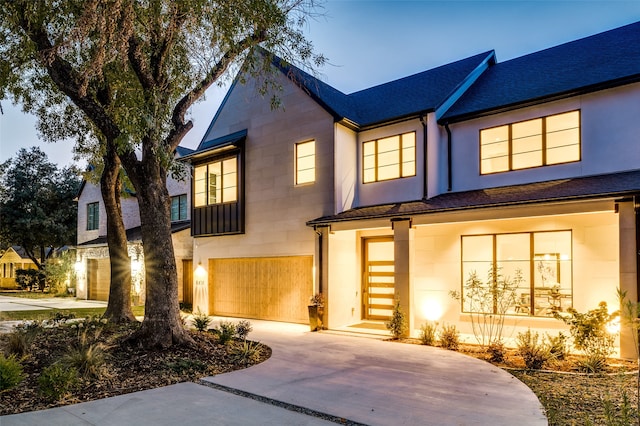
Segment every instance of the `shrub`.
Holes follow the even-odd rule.
[[[39,392],[47,399],[51,401],[58,401],[68,394],[78,383],[78,371],[74,368],[64,368],[59,364],[57,363],[43,369],[38,379]]]
[[[21,365],[14,355],[7,357],[0,353],[0,392],[10,389],[18,385],[22,380],[24,378],[23,369]]]
[[[235,324],[229,321],[221,321],[218,327],[215,328],[214,331],[216,333],[221,344],[227,344],[233,339],[236,334],[236,328]]]
[[[232,348],[230,352],[231,356],[235,363],[242,364],[248,364],[259,361],[260,357],[262,353],[262,345],[257,342],[253,342],[244,340],[237,345]]]
[[[532,333],[529,328],[526,332],[517,334],[517,346],[518,352],[523,358],[527,369],[541,369],[544,365],[551,357],[549,349],[539,337],[538,333]]]
[[[246,320],[240,320],[236,325],[235,330],[235,334],[238,339],[245,340],[253,329],[250,322]]]
[[[391,333],[393,338],[397,339],[404,335],[407,330],[406,320],[405,315],[400,305],[400,300],[396,299],[391,320],[385,324],[387,328]]]
[[[459,333],[455,325],[443,325],[442,330],[440,334],[440,345],[444,348],[450,350],[457,351],[459,346]]]
[[[106,363],[106,346],[102,343],[98,342],[92,343],[88,336],[87,329],[80,334],[77,343],[69,348],[60,360],[62,366],[68,368],[74,368],[84,378],[92,379],[101,377],[105,373]]]
[[[436,343],[436,334],[438,323],[432,321],[428,321],[420,327],[420,333],[419,337],[422,344],[432,346]]]
[[[568,337],[560,331],[557,336],[553,336],[547,333],[547,338],[549,351],[553,359],[562,360],[566,359],[567,351]]]
[[[19,288],[24,289],[31,291],[39,291],[44,290],[45,284],[45,273],[37,269],[16,269],[15,274],[16,274],[15,279],[17,284]]]
[[[489,356],[490,361],[493,362],[500,363],[504,361],[505,353],[505,347],[503,341],[493,341],[487,348],[487,352]]]
[[[6,350],[8,354],[18,356],[16,357],[21,357],[28,354],[30,347],[31,343],[33,340],[34,334],[22,330],[16,329],[8,335],[7,339]]]
[[[202,332],[207,330],[209,325],[211,321],[210,317],[203,313],[198,309],[198,311],[193,317],[193,324],[197,331]]]

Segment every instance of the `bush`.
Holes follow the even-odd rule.
[[[238,339],[242,340],[246,340],[246,339],[251,331],[253,331],[252,327],[250,322],[246,320],[240,320],[236,325],[235,330],[235,334]]]
[[[505,353],[505,347],[503,341],[493,341],[487,348],[487,354],[488,352],[490,361],[493,362],[500,363],[504,361]]]
[[[527,369],[541,369],[548,360],[552,358],[549,349],[539,337],[538,333],[532,333],[530,329],[523,333],[518,333],[517,338],[517,346],[518,352],[523,358]]]
[[[216,333],[221,344],[227,344],[233,339],[236,334],[236,328],[235,324],[229,321],[221,321],[218,327],[215,328],[214,331]]]
[[[50,401],[58,401],[68,394],[78,383],[78,371],[74,368],[64,368],[57,363],[43,369],[42,372],[38,378],[38,385],[40,394]]]
[[[203,313],[198,309],[198,311],[193,317],[193,324],[197,331],[202,332],[206,331],[211,321],[210,317]]]
[[[549,334],[547,334],[548,347],[553,359],[562,360],[566,359],[567,351],[568,337],[560,331],[557,336],[552,336]]]
[[[428,321],[420,327],[420,333],[419,337],[422,344],[432,346],[436,343],[436,334],[438,323],[432,321]]]
[[[404,335],[407,330],[405,315],[400,306],[400,301],[396,299],[391,320],[385,324],[387,328],[391,333],[393,338],[397,339]]]
[[[236,363],[241,364],[248,364],[259,361],[262,353],[262,345],[257,342],[253,342],[244,340],[230,350],[230,354],[232,358]]]
[[[79,334],[78,342],[70,348],[60,360],[60,362],[63,367],[75,369],[84,378],[92,379],[101,377],[104,374],[106,365],[106,346],[102,343],[98,342],[92,343],[88,335],[87,330]]]
[[[459,333],[455,325],[443,325],[442,330],[440,334],[440,343],[441,347],[450,350],[457,351],[459,346]]]
[[[25,289],[31,291],[40,291],[44,290],[45,284],[45,273],[37,269],[16,269],[15,273],[16,275],[15,279],[17,284],[20,289]]]
[[[23,369],[21,365],[14,355],[7,357],[0,353],[0,392],[10,389],[18,385],[22,380],[24,378]]]

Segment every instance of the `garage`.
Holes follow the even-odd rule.
[[[307,306],[313,291],[313,256],[289,256],[285,257],[214,259],[209,259],[209,312],[216,315],[302,323],[308,323]]]
[[[93,300],[108,301],[110,282],[110,262],[109,258],[102,258],[98,259],[87,259],[88,267],[87,273],[88,299]]]

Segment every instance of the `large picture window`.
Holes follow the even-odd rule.
[[[87,203],[87,230],[95,230],[99,229],[99,205],[98,201],[93,203]]]
[[[508,304],[502,312],[507,314],[549,317],[572,306],[572,232],[568,230],[564,231],[531,232],[508,234],[475,235],[462,237],[462,308],[464,312],[480,312],[478,306],[483,306],[483,314],[500,309],[495,300],[501,296],[499,292],[505,290],[501,283],[508,282],[514,283],[509,292],[514,296],[508,298]],[[488,303],[473,303],[471,299],[479,294],[488,296]],[[479,278],[480,286],[469,287],[469,278],[474,275]],[[465,299],[465,292],[474,292]],[[519,281],[515,277],[522,277]]]
[[[171,197],[171,221],[179,221],[187,219],[187,197],[186,193],[181,195]]]
[[[200,207],[210,205],[233,202],[237,201],[237,189],[238,185],[237,168],[237,157],[216,161],[203,165],[196,166],[194,174],[194,207]]]
[[[295,154],[296,158],[295,169],[296,172],[295,177],[295,184],[297,185],[315,182],[315,141],[310,141],[306,142],[295,144]]]
[[[481,174],[488,174],[556,164],[580,161],[580,112],[576,110],[569,112],[481,130],[480,135],[480,168]]]
[[[381,181],[416,175],[416,136],[415,131],[403,134],[375,140],[364,142],[362,147],[363,157],[363,182],[365,183]]]

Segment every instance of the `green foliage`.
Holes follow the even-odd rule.
[[[31,344],[38,332],[42,331],[42,326],[40,322],[36,321],[25,322],[14,327],[12,332],[8,334],[6,344],[6,350],[8,354],[20,357],[27,355],[29,353]]]
[[[241,340],[246,340],[249,334],[253,329],[251,323],[247,320],[241,320],[236,324],[235,331],[235,337]]]
[[[433,321],[428,321],[421,325],[419,338],[422,344],[431,346],[435,345],[436,339],[436,335],[438,323]]]
[[[167,362],[166,365],[168,368],[178,374],[182,374],[185,372],[203,372],[207,370],[207,365],[202,362],[198,360],[194,360],[182,358],[178,358],[175,362]]]
[[[262,354],[262,346],[259,342],[255,342],[249,341],[244,340],[231,348],[230,355],[234,361],[239,364],[251,364],[255,362],[259,361]]]
[[[565,360],[568,350],[567,351],[568,341],[568,336],[561,332],[559,332],[557,336],[553,336],[547,333],[547,340],[550,354],[552,355],[553,359],[561,360]]]
[[[600,302],[598,308],[581,313],[573,308],[567,308],[567,315],[563,315],[556,313],[554,317],[569,325],[574,347],[583,352],[585,358],[578,362],[578,367],[585,371],[594,373],[601,371],[606,365],[606,360],[614,351],[615,336],[608,332],[607,328],[607,324],[612,320],[618,316],[618,312],[609,315],[606,302]]]
[[[400,305],[400,301],[396,299],[394,306],[392,315],[391,320],[385,323],[386,327],[391,333],[393,338],[397,339],[403,336],[406,332],[408,327],[407,327],[405,314]]]
[[[50,401],[59,401],[69,394],[72,389],[77,386],[79,381],[78,376],[78,371],[74,368],[63,368],[60,364],[56,363],[43,369],[38,379],[38,390],[43,397]]]
[[[0,353],[0,392],[8,390],[18,385],[24,377],[23,368],[13,354],[7,357]]]
[[[622,403],[618,406],[612,402],[609,397],[604,397],[603,404],[606,426],[628,426],[637,424],[637,417],[633,414],[640,414],[632,405],[628,395],[626,391],[623,391],[622,396]]]
[[[539,338],[538,332],[532,333],[529,328],[526,332],[517,334],[517,349],[519,354],[523,357],[526,368],[531,369],[541,369],[552,357],[550,350],[543,340]]]
[[[490,267],[485,282],[480,279],[475,271],[470,274],[463,286],[463,292],[451,291],[450,295],[461,303],[464,311],[470,314],[473,332],[476,339],[481,346],[485,347],[495,341],[501,341],[506,313],[516,302],[518,288],[523,281],[522,272],[518,269],[513,278],[503,275],[501,268]]]
[[[67,288],[75,288],[75,273],[74,269],[75,257],[75,251],[68,250],[47,262],[44,270],[46,283],[50,293],[61,295],[67,295]]]
[[[235,337],[236,333],[236,326],[233,322],[227,321],[221,321],[219,325],[212,330],[217,335],[219,340],[221,344],[227,344]]]
[[[202,332],[206,331],[211,321],[211,318],[207,315],[203,313],[198,309],[197,313],[193,315],[193,324],[197,331]]]
[[[44,290],[45,284],[45,273],[39,270],[35,269],[17,269],[15,278],[18,288],[27,290],[32,291],[40,291]]]
[[[505,347],[503,341],[493,341],[487,348],[487,353],[489,354],[489,358],[491,362],[500,363],[504,361],[505,353]]]
[[[107,348],[105,344],[97,341],[95,336],[91,336],[90,330],[86,329],[79,331],[78,340],[67,351],[60,360],[60,364],[66,368],[73,368],[85,379],[100,378],[106,371],[106,361],[107,355],[106,350]]]
[[[458,350],[460,341],[459,340],[459,332],[455,325],[447,325],[445,323],[442,327],[442,330],[440,334],[440,346],[445,349],[456,351]]]

